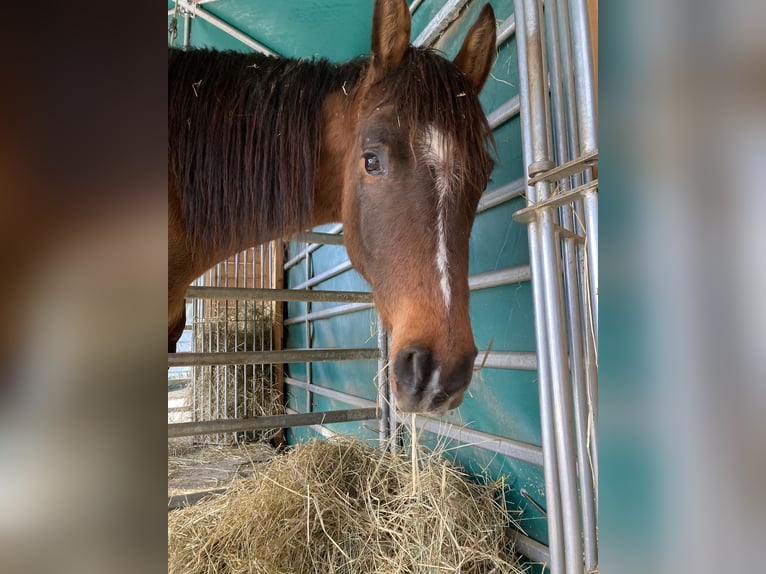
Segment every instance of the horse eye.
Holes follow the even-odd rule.
[[[376,154],[367,152],[363,155],[365,163],[365,169],[369,175],[381,175],[383,171],[379,157]]]

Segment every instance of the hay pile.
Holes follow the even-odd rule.
[[[505,508],[502,481],[484,486],[470,482],[465,474],[438,455],[420,450],[416,466],[407,455],[387,453],[351,439],[307,442],[286,455],[274,459],[252,478],[234,482],[226,494],[212,497],[196,505],[168,514],[168,570],[172,574],[220,573],[307,574],[316,572],[355,574],[457,572],[465,573],[522,572],[510,553],[504,534],[509,518]]]

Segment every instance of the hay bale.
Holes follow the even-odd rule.
[[[510,552],[504,533],[510,519],[504,503],[504,484],[499,482],[482,485],[471,482],[465,473],[437,454],[419,451],[414,468],[410,456],[385,452],[353,439],[307,442],[286,455],[275,458],[252,477],[233,483],[226,493],[169,514],[168,533],[169,573],[247,573],[394,573],[459,572],[463,573],[522,572]]]
[[[194,372],[194,420],[208,420],[222,418],[245,418],[284,413],[283,398],[274,385],[276,367],[271,365],[216,365],[196,368]],[[225,301],[213,300],[205,317],[194,321],[195,347],[197,351],[247,351],[268,349],[276,316],[275,305],[224,305]],[[241,441],[246,435],[254,440],[269,440],[278,432],[277,428],[236,434]],[[236,442],[232,433],[218,435],[208,435],[201,438],[205,442]]]

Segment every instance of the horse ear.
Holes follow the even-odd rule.
[[[411,20],[409,9],[405,0],[376,0],[374,7],[374,13],[372,27],[372,64],[377,74],[382,77],[395,68],[403,59],[410,44]]]
[[[489,75],[496,53],[496,29],[494,12],[490,4],[486,4],[482,10],[477,20],[467,33],[462,46],[454,60],[455,65],[468,77],[477,93],[481,90]]]

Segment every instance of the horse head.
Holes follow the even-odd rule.
[[[434,51],[410,46],[410,15],[405,0],[378,0],[375,4],[372,31],[372,54],[363,76],[353,90],[343,90],[327,108],[330,115],[325,143],[345,158],[343,166],[334,166],[343,188],[342,213],[346,246],[352,263],[372,287],[376,307],[391,336],[393,387],[400,411],[441,414],[459,405],[471,380],[476,353],[469,313],[468,259],[469,237],[480,196],[486,187],[493,164],[487,147],[492,134],[478,99],[495,57],[496,30],[493,9],[487,4],[465,38],[456,58],[450,62]]]

